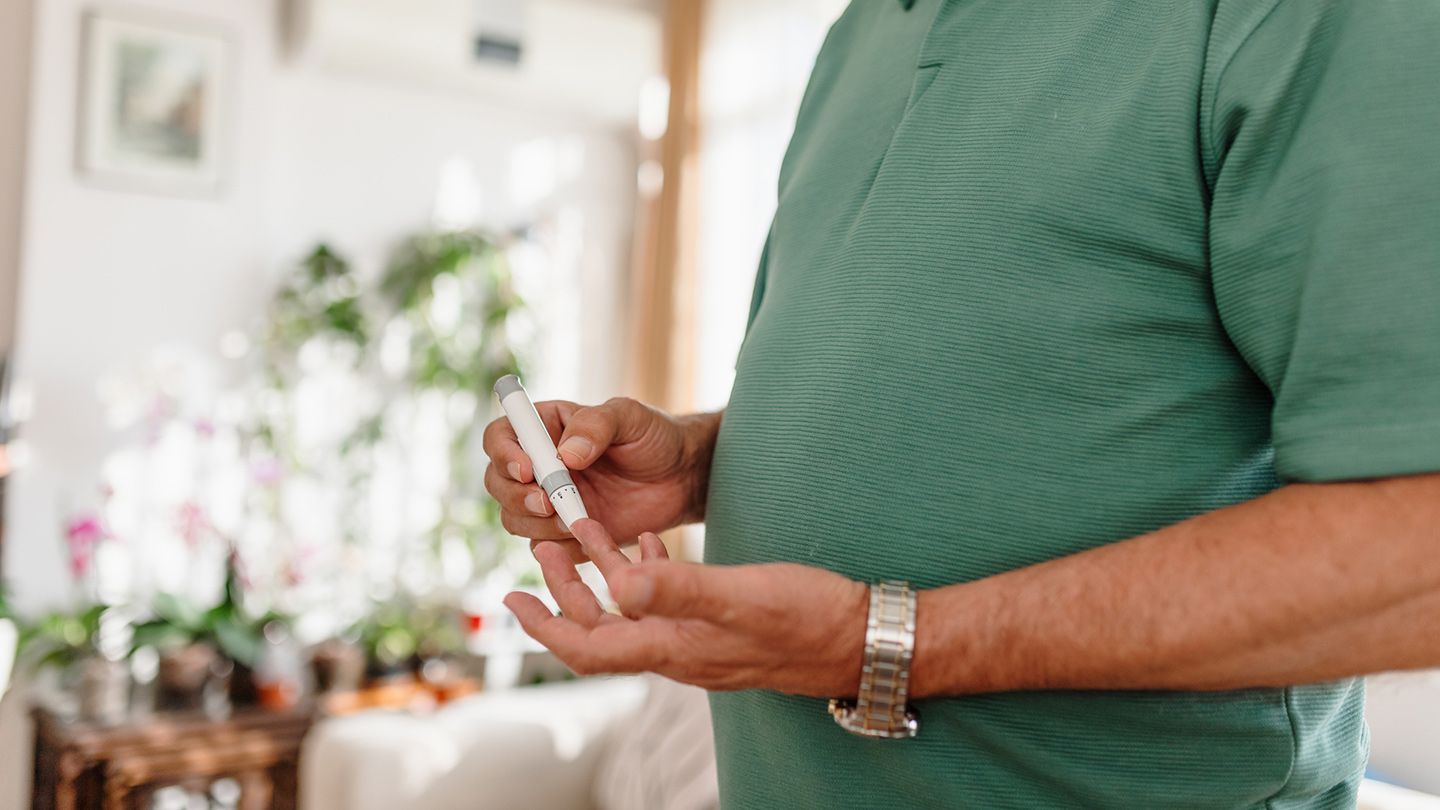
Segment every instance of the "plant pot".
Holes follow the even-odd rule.
[[[123,661],[113,661],[97,655],[84,658],[74,664],[77,671],[76,690],[79,717],[83,721],[117,725],[125,719],[129,707],[130,675]]]
[[[231,690],[236,664],[230,659],[218,654],[210,666],[210,672],[203,689],[202,710],[213,719],[228,717],[232,710]]]
[[[241,662],[235,660],[233,671],[230,677],[228,692],[231,704],[237,707],[247,707],[256,705],[259,701],[259,691],[252,668]]]
[[[364,653],[358,646],[337,639],[324,642],[317,646],[312,653],[311,664],[316,689],[320,694],[353,690],[359,687],[366,665]]]
[[[368,686],[386,685],[403,682],[414,682],[414,667],[410,661],[388,662],[371,659],[366,662],[364,684]]]
[[[205,643],[193,643],[185,646],[160,652],[156,685],[156,708],[163,711],[188,711],[199,710],[205,707],[205,690],[221,659],[214,647]]]

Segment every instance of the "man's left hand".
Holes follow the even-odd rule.
[[[579,674],[652,672],[711,690],[760,688],[819,697],[852,697],[858,688],[869,599],[867,586],[824,570],[790,563],[723,567],[670,561],[660,538],[648,532],[640,537],[641,563],[631,563],[600,523],[584,519],[573,524],[573,532],[604,577],[623,615],[607,613],[580,577],[570,556],[557,543],[541,542],[533,550],[562,614],[557,617],[534,595],[514,592],[504,600],[526,631]]]

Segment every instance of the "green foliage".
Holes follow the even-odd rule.
[[[426,234],[410,238],[395,254],[381,281],[380,290],[397,317],[404,318],[413,325],[410,382],[421,388],[486,391],[495,378],[511,373],[519,373],[518,362],[504,335],[505,322],[523,305],[513,287],[503,253],[490,238],[480,233],[464,231]],[[458,329],[437,321],[430,312],[438,286],[445,283],[460,298],[461,314]]]
[[[415,629],[417,645],[417,653],[424,657],[432,657],[456,654],[463,650],[464,639],[456,611],[447,606],[430,605],[421,607],[410,613],[411,626]]]
[[[408,661],[415,655],[419,645],[417,635],[408,622],[408,612],[406,607],[398,604],[387,604],[379,606],[356,626],[360,643],[370,664],[383,669],[397,667]]]
[[[25,664],[36,669],[52,666],[65,666],[95,651],[95,643],[99,632],[101,617],[108,608],[103,605],[91,605],[77,612],[56,611],[45,615],[32,624],[21,624],[17,657]]]
[[[184,599],[172,594],[157,594],[152,605],[153,619],[137,624],[134,629],[132,649],[151,646],[161,649],[172,649],[200,642],[209,643],[230,659],[252,668],[256,666],[264,643],[264,628],[273,621],[288,622],[286,618],[273,613],[251,618],[243,609],[241,589],[233,564],[227,568],[225,593],[220,603],[208,609],[203,609]]]
[[[472,231],[426,233],[406,241],[393,257],[381,281],[379,290],[396,318],[410,326],[409,364],[406,382],[414,389],[469,393],[483,402],[495,380],[507,374],[521,374],[520,363],[506,335],[507,322],[524,304],[514,289],[503,251],[491,237]],[[441,518],[434,530],[434,540],[450,535],[464,537],[474,552],[486,550],[481,543],[500,535],[498,509],[483,493],[483,456],[477,444],[483,421],[474,419],[453,427],[450,455],[451,482]],[[458,318],[436,318],[436,296],[444,294],[449,299],[440,303],[458,310]]]
[[[498,507],[484,493],[483,474],[486,461],[480,440],[494,379],[522,371],[505,329],[523,305],[513,286],[504,248],[494,237],[475,231],[421,233],[399,245],[375,286],[361,284],[345,257],[322,243],[284,281],[272,300],[261,344],[265,384],[273,407],[259,409],[249,437],[272,456],[287,476],[305,477],[338,495],[337,529],[349,542],[365,542],[376,455],[407,452],[417,403],[446,402],[441,426],[449,446],[437,519],[427,532],[428,547],[415,552],[438,555],[441,544],[463,540],[481,571],[499,559],[502,535]],[[461,647],[462,635],[454,621],[440,621],[414,605],[382,605],[357,628],[372,660],[388,667],[425,649],[448,651]],[[311,374],[300,363],[302,352],[311,351],[330,365],[340,364],[360,393],[334,443],[321,448],[301,440],[293,399],[287,396]],[[172,605],[156,605],[157,625],[145,629],[162,639],[216,637],[227,624],[199,625],[195,616]],[[278,486],[255,498],[285,534]]]
[[[374,666],[381,669],[393,668],[404,664],[416,656],[429,657],[454,654],[463,650],[463,636],[456,613],[447,607],[435,604],[417,604],[404,600],[397,600],[379,606],[354,628],[368,661]]]
[[[291,356],[310,338],[320,335],[335,337],[363,348],[371,332],[362,305],[360,289],[348,263],[323,243],[316,247],[276,294],[269,313],[267,343],[276,348],[291,350],[271,352],[271,357]]]
[[[271,305],[265,339],[265,366],[271,386],[283,391],[297,384],[303,373],[297,366],[301,350],[312,338],[323,337],[354,347],[354,368],[373,375],[380,337],[389,324],[398,324],[409,337],[403,378],[384,383],[391,396],[380,396],[379,410],[364,416],[337,448],[341,461],[355,454],[357,472],[345,483],[356,506],[349,514],[361,514],[359,497],[370,472],[362,454],[386,439],[386,408],[393,396],[427,391],[474,396],[476,403],[487,402],[492,381],[506,374],[520,374],[521,365],[505,334],[507,322],[524,305],[513,287],[504,251],[494,238],[474,230],[420,234],[405,241],[394,254],[375,289],[362,289],[347,259],[320,243],[282,285]],[[483,421],[478,412],[474,418],[450,425],[449,486],[441,517],[431,534],[436,546],[443,537],[463,537],[474,552],[491,551],[500,532],[498,510],[483,494],[484,458],[478,443]],[[306,471],[308,464],[291,451],[293,427],[283,413],[260,419],[253,436],[294,471]],[[344,525],[347,537],[363,536],[364,525]]]

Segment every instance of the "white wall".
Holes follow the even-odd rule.
[[[278,14],[271,0],[145,0],[142,6],[181,12],[227,30],[239,45],[230,166],[224,190],[212,199],[177,198],[96,188],[77,178],[73,161],[82,0],[46,0],[37,14],[17,347],[17,374],[34,386],[34,415],[23,431],[31,459],[10,486],[5,567],[22,606],[54,601],[64,583],[58,528],[66,510],[91,495],[98,463],[112,442],[97,400],[96,381],[116,364],[138,360],[158,344],[181,342],[209,352],[224,332],[250,324],[268,296],[276,273],[290,266],[320,238],[354,257],[363,272],[376,273],[397,239],[430,224],[444,167],[464,166],[480,191],[482,220],[496,225],[562,221],[574,254],[559,264],[578,286],[586,307],[609,316],[564,324],[541,349],[569,360],[565,392],[584,398],[604,396],[617,379],[620,335],[613,316],[623,297],[621,279],[629,246],[635,164],[628,131],[572,117],[498,107],[466,94],[419,85],[330,75],[282,62],[277,47]],[[558,155],[569,156],[560,170],[548,165]]]
[[[223,192],[211,200],[112,191],[88,185],[77,178],[74,162],[82,15],[91,4],[75,0],[46,0],[36,8],[23,237],[15,353],[16,375],[34,387],[34,414],[23,433],[31,458],[9,483],[4,569],[23,605],[54,601],[64,581],[58,530],[67,502],[89,496],[96,484],[95,468],[109,441],[96,393],[96,380],[116,363],[138,357],[158,343],[179,340],[212,347],[223,331],[244,323],[263,299],[268,257],[264,248],[264,149],[268,116],[266,86],[273,56],[271,5],[259,0],[153,0],[145,6],[204,18],[243,45],[239,49],[231,119],[236,124],[230,144],[236,170],[229,173]]]
[[[88,0],[42,0],[35,11],[30,89],[33,100],[27,127],[12,103],[19,72],[10,64],[31,32],[29,25],[10,25],[13,0],[5,0],[0,17],[0,302],[4,297],[6,251],[18,242],[20,283],[15,341],[17,373],[34,387],[34,416],[23,428],[31,459],[8,485],[4,571],[23,609],[64,600],[66,589],[59,526],[68,508],[92,494],[99,462],[112,444],[95,391],[99,376],[119,364],[139,360],[158,344],[182,343],[209,352],[228,330],[247,326],[259,314],[277,274],[322,238],[354,256],[363,271],[375,273],[396,240],[430,224],[444,166],[468,168],[480,192],[483,221],[506,226],[539,219],[562,231],[560,266],[581,292],[564,305],[611,314],[555,331],[542,350],[572,358],[551,375],[577,397],[599,398],[615,388],[622,330],[615,328],[630,238],[635,170],[633,143],[627,128],[551,113],[502,107],[454,90],[327,74],[285,62],[279,48],[280,12],[278,0],[127,0],[126,6],[197,18],[226,31],[237,44],[229,170],[223,192],[212,198],[177,198],[96,188],[77,178],[74,165],[82,12],[95,6]],[[0,810],[20,807],[28,789],[28,732],[12,697],[0,711]],[[10,156],[19,154],[13,129],[29,137],[23,185]],[[23,188],[23,217],[4,196]],[[544,165],[556,153],[566,156],[566,167]]]

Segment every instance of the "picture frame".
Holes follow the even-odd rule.
[[[80,176],[94,184],[129,190],[179,195],[208,196],[217,194],[223,184],[228,147],[227,129],[232,77],[232,43],[225,34],[197,23],[109,11],[93,11],[85,17],[78,160]]]

